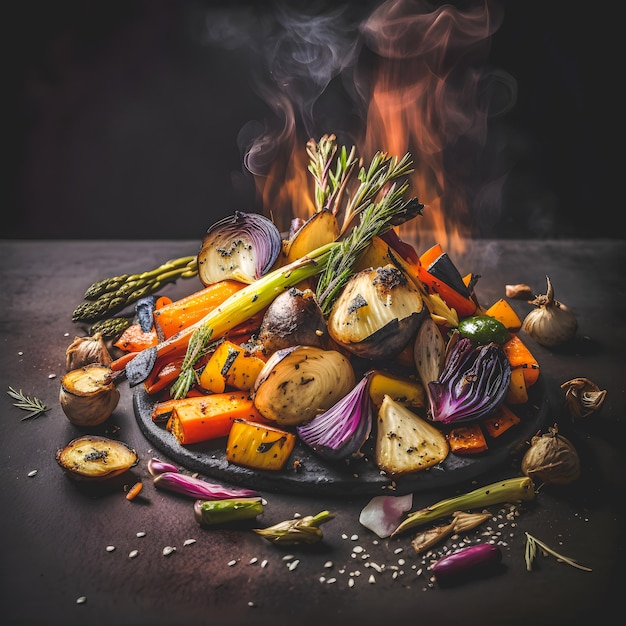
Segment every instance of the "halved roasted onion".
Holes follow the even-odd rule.
[[[123,442],[100,436],[86,435],[74,439],[63,448],[58,450],[55,455],[56,461],[71,478],[90,480],[100,480],[112,478],[126,472],[137,464],[139,460],[136,451]]]
[[[250,285],[270,270],[276,261],[282,249],[282,239],[277,227],[270,219],[260,214],[235,211],[234,214],[217,221],[206,231],[198,256],[198,278],[206,286],[228,279],[236,280]]]
[[[77,426],[95,426],[101,424],[107,420],[117,406],[120,398],[120,393],[115,384],[111,367],[95,363],[91,363],[82,367],[71,370],[62,377],[59,399],[63,411],[68,419]]]
[[[327,323],[329,334],[334,341],[356,356],[374,360],[389,358],[398,354],[414,336],[422,322],[428,314],[421,293],[402,271],[389,263],[383,267],[365,269],[352,276],[336,300],[330,313]]]
[[[326,350],[312,346],[295,346],[275,351],[269,358],[257,378],[253,392],[254,404],[258,411],[265,417],[283,426],[295,426],[309,422],[318,414],[327,410],[352,390],[355,384],[355,373],[351,363],[343,354],[334,350]]]

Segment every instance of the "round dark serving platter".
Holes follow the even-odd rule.
[[[133,390],[133,402],[136,419],[143,434],[160,452],[186,469],[229,484],[257,490],[299,494],[306,493],[331,496],[354,495],[403,495],[407,493],[450,486],[473,479],[499,466],[509,459],[544,426],[548,413],[548,401],[541,376],[530,390],[528,403],[513,408],[522,420],[497,438],[488,437],[489,450],[481,454],[463,456],[450,453],[442,463],[426,470],[405,475],[394,479],[380,472],[373,461],[372,436],[363,448],[364,456],[349,462],[331,463],[322,459],[299,440],[282,471],[256,470],[229,463],[226,459],[226,438],[185,446],[181,445],[163,424],[152,422],[152,410],[157,398],[148,395],[142,384]]]

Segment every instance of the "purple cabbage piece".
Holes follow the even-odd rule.
[[[371,400],[369,394],[369,384],[372,372],[368,372],[350,392],[329,409],[323,413],[316,416],[307,424],[297,427],[297,434],[301,440],[320,456],[328,460],[337,461],[358,456],[361,448],[369,436],[372,428],[372,413]]]
[[[429,383],[431,420],[445,424],[475,421],[489,415],[503,402],[509,387],[511,372],[510,364],[500,345],[494,343],[473,347],[471,342],[467,337],[458,340],[451,350],[439,379]]]

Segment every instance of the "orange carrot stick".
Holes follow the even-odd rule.
[[[243,418],[251,421],[267,423],[267,421],[258,411],[248,393],[223,393],[208,395],[193,403],[183,400],[175,404],[166,427],[182,445],[186,445],[228,436],[235,418]]]
[[[201,319],[209,312],[216,308],[230,296],[244,287],[244,283],[232,280],[223,280],[164,306],[154,311],[154,324],[163,339],[167,339],[189,325]]]

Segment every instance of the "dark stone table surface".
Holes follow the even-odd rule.
[[[142,434],[134,414],[132,389],[120,383],[121,399],[110,420],[97,431],[124,441],[136,449],[141,460],[133,471],[107,489],[84,489],[65,476],[55,461],[55,451],[85,431],[70,424],[58,402],[60,380],[65,371],[65,350],[75,336],[85,335],[88,329],[70,320],[88,285],[104,277],[152,269],[167,259],[197,253],[198,241],[34,241],[4,240],[0,242],[0,292],[4,300],[0,324],[0,373],[4,391],[10,386],[43,400],[51,409],[38,419],[25,420],[6,392],[0,401],[3,426],[1,439],[0,532],[4,542],[0,562],[0,617],[4,625],[125,626],[270,624],[277,625],[340,624],[517,625],[551,626],[603,623],[620,605],[624,540],[625,331],[626,307],[626,242],[618,240],[474,240],[455,261],[461,272],[481,274],[475,293],[484,306],[503,296],[505,284],[528,283],[536,293],[544,293],[546,274],[552,279],[558,297],[575,311],[580,326],[574,341],[553,351],[526,340],[539,361],[551,416],[576,445],[582,462],[582,478],[570,487],[542,487],[533,501],[523,505],[512,519],[492,506],[493,520],[471,535],[474,540],[494,538],[502,547],[503,570],[447,588],[431,580],[427,561],[411,549],[412,532],[390,539],[378,539],[357,519],[369,496],[263,492],[267,505],[258,526],[330,509],[336,517],[323,526],[324,541],[313,546],[282,548],[271,544],[244,527],[203,529],[193,520],[192,501],[154,488],[146,465],[151,456],[163,457]],[[608,391],[602,411],[574,421],[564,407],[560,384],[576,377],[587,377]],[[519,458],[512,458],[483,476],[447,487],[413,494],[414,509],[480,485],[520,474]],[[525,570],[525,532],[593,570],[584,572],[549,557],[539,557],[532,571]],[[200,286],[192,279],[166,286],[162,293],[177,298]],[[140,497],[128,502],[123,490],[139,479],[145,481]],[[532,308],[525,302],[511,301],[521,316]],[[452,550],[463,538],[442,543]],[[162,551],[168,546],[176,548],[168,557]]]

